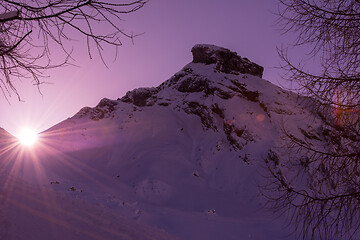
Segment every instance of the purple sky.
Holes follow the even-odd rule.
[[[40,86],[43,94],[39,94],[36,87],[32,86],[27,78],[17,87],[25,102],[18,102],[16,95],[10,98],[11,105],[2,97],[0,104],[1,111],[0,126],[15,135],[24,127],[36,128],[37,131],[42,131],[73,115],[84,106],[94,106],[104,97],[115,99],[124,95],[127,91],[140,87],[156,86],[166,80],[192,60],[191,51],[192,46],[198,43],[208,43],[225,47],[237,52],[240,56],[247,57],[252,61],[265,67],[264,78],[276,84],[280,81],[278,70],[273,67],[278,66],[279,61],[275,47],[287,42],[286,38],[281,35],[274,23],[276,17],[271,12],[276,11],[278,0],[151,0],[144,8],[133,14],[124,16],[125,22],[120,23],[128,32],[141,33],[146,33],[136,38],[133,46],[129,40],[124,40],[124,45],[119,48],[118,57],[114,63],[114,49],[108,48],[104,53],[109,69],[104,66],[99,58],[89,60],[84,39],[72,42],[75,46],[74,57],[79,67],[67,67],[47,72],[50,77],[45,81],[53,83]]]

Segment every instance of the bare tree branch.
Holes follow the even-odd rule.
[[[360,224],[360,70],[360,0],[279,0],[279,18],[278,23],[283,25],[283,33],[293,32],[297,34],[295,42],[291,44],[289,48],[309,47],[308,58],[312,61],[317,61],[321,69],[315,73],[306,67],[306,62],[295,63],[290,59],[288,48],[283,47],[278,50],[282,63],[282,68],[287,71],[284,79],[294,82],[299,86],[296,90],[300,93],[310,97],[308,109],[310,109],[314,117],[322,121],[321,125],[310,126],[306,129],[299,128],[295,133],[288,130],[283,125],[283,137],[287,144],[270,152],[264,162],[269,174],[268,183],[262,186],[263,194],[269,201],[269,207],[288,217],[289,223],[293,225],[303,239],[323,239],[350,240],[357,236]]]
[[[41,84],[40,78],[44,77],[43,73],[48,69],[63,66],[67,64],[72,52],[66,49],[65,44],[72,39],[69,34],[73,34],[74,31],[85,37],[88,51],[90,58],[92,55],[92,44],[105,64],[102,54],[104,45],[114,46],[116,48],[122,45],[122,39],[131,39],[136,36],[127,33],[119,27],[123,15],[132,13],[140,9],[146,4],[147,0],[37,0],[33,1],[19,0],[2,0],[0,4],[0,88],[7,96],[14,92],[20,100],[20,96],[17,91],[13,83],[15,78],[30,78],[37,85]],[[54,43],[61,48],[65,55],[64,59],[58,63],[59,59],[53,59],[50,55],[51,51],[54,47]]]

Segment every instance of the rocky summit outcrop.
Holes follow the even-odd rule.
[[[193,62],[195,63],[216,64],[216,70],[226,73],[235,73],[250,74],[255,76],[262,77],[264,68],[258,64],[251,62],[248,58],[243,58],[236,53],[231,51],[228,49],[208,44],[198,44],[193,47],[191,51],[193,55]]]
[[[216,82],[222,81],[222,76],[211,80],[206,76],[196,73],[196,67],[210,67],[210,72],[214,71],[220,73],[232,74],[236,76],[247,74],[262,78],[264,68],[261,66],[237,55],[237,53],[225,48],[207,44],[197,44],[192,48],[193,62],[187,65],[172,77],[157,87],[149,88],[140,88],[127,92],[125,96],[120,99],[122,102],[131,103],[139,107],[146,106],[152,106],[159,100],[158,94],[162,89],[167,88],[175,89],[179,92],[184,93],[202,92],[206,95],[217,95],[224,99],[228,99],[234,96],[234,92],[230,93],[218,86]],[[252,94],[252,92],[256,93],[256,91],[249,91],[241,85],[241,89],[235,90],[250,98],[251,101],[257,101],[257,95]],[[165,106],[170,104],[167,102],[161,102],[160,105]],[[242,76],[242,78],[247,78],[247,76]],[[223,86],[224,82],[219,85]]]

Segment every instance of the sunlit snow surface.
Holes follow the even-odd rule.
[[[270,212],[264,211],[264,201],[259,194],[257,186],[263,181],[261,165],[269,150],[283,145],[279,137],[281,133],[281,123],[285,123],[294,134],[299,134],[298,127],[307,126],[310,119],[312,125],[320,124],[298,101],[297,96],[257,77],[242,74],[234,75],[214,71],[214,65],[195,64],[191,63],[171,79],[156,89],[149,89],[153,96],[146,99],[145,106],[136,106],[129,102],[104,100],[95,109],[85,108],[73,117],[64,121],[41,134],[36,149],[16,151],[1,150],[0,239],[25,239],[29,240],[58,239],[140,239],[227,240],[250,239],[267,240],[292,239],[283,219],[274,219]],[[204,78],[215,92],[179,91],[180,85],[189,78]],[[3,142],[4,150],[9,143]],[[138,92],[147,92],[145,88]]]

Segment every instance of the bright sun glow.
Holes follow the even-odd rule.
[[[36,143],[37,137],[37,133],[32,129],[30,129],[26,128],[28,129],[23,129],[19,135],[18,138],[22,145],[29,146],[29,147],[33,145],[34,145],[35,141]]]

